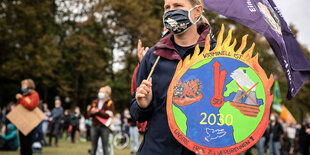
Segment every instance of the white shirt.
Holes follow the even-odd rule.
[[[98,105],[98,109],[101,110],[104,104],[102,101],[99,101]]]

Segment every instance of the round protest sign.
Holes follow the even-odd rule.
[[[244,151],[256,143],[263,134],[267,126],[272,98],[270,94],[270,89],[273,83],[273,76],[267,77],[264,71],[258,63],[258,55],[252,57],[254,45],[243,53],[246,43],[246,36],[242,39],[241,47],[235,52],[236,40],[231,44],[232,30],[229,31],[227,38],[223,41],[224,26],[223,25],[221,31],[218,36],[216,47],[210,52],[210,41],[209,36],[206,40],[206,45],[202,52],[197,45],[193,54],[178,64],[176,71],[168,90],[167,99],[167,111],[169,126],[174,137],[182,144],[189,149],[195,152],[202,149],[205,154],[236,154]]]

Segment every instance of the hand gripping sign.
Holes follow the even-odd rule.
[[[222,28],[218,36],[216,47],[210,52],[210,39],[208,35],[204,49],[201,53],[198,45],[191,57],[189,56],[178,64],[176,71],[168,90],[167,99],[167,110],[168,120],[171,131],[176,139],[187,148],[195,152],[201,150],[206,154],[237,154],[248,149],[258,141],[267,127],[271,103],[273,97],[270,93],[270,89],[273,83],[273,76],[267,77],[264,71],[258,63],[258,55],[251,57],[255,44],[253,43],[252,47],[243,53],[246,46],[246,39],[247,35],[243,37],[240,48],[235,52],[236,40],[231,44],[232,34],[232,30],[229,31],[227,38],[223,41],[224,25]]]

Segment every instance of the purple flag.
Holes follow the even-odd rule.
[[[216,12],[244,25],[252,29],[265,36],[270,45],[273,50],[283,69],[286,74],[288,86],[289,87],[287,97],[288,99],[292,99],[297,93],[303,85],[310,75],[310,64],[304,54],[295,38],[287,24],[283,18],[279,10],[276,6],[272,0],[243,0],[245,1],[237,0],[204,0],[204,7],[209,10]]]

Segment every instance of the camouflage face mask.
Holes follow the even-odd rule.
[[[173,34],[181,34],[185,32],[193,25],[194,25],[200,20],[201,16],[194,22],[191,20],[190,16],[190,12],[197,7],[198,7],[198,5],[194,7],[187,11],[187,10],[180,9],[172,10],[166,12],[163,17],[163,23],[166,28]]]

